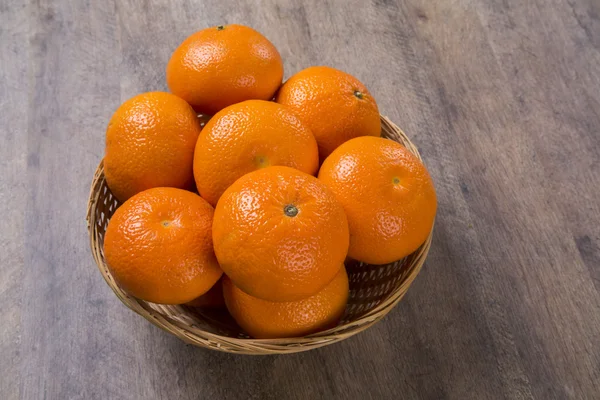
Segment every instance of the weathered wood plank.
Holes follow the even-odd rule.
[[[0,365],[0,392],[3,398],[10,400],[19,398],[19,373],[20,349],[22,330],[21,322],[22,312],[21,292],[24,267],[24,241],[23,228],[27,188],[24,172],[28,163],[36,163],[35,159],[27,160],[27,144],[26,129],[28,112],[27,81],[27,46],[23,44],[27,41],[29,19],[26,8],[17,1],[8,1],[0,5],[0,138],[0,207],[3,217],[3,227],[0,231],[0,306],[0,354],[3,361]]]

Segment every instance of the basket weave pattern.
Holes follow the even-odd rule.
[[[347,308],[341,322],[334,328],[300,338],[272,339],[252,339],[245,334],[225,311],[207,310],[184,306],[160,305],[136,299],[124,291],[118,286],[107,267],[103,251],[104,236],[109,220],[120,204],[112,194],[105,181],[103,165],[101,162],[95,173],[88,202],[87,221],[92,254],[103,277],[120,300],[128,307],[154,324],[190,344],[198,346],[227,352],[243,354],[282,354],[309,350],[337,342],[365,330],[380,320],[400,301],[419,272],[428,253],[432,236],[431,232],[425,243],[417,251],[403,259],[387,265],[371,265],[355,262],[346,265],[349,278],[350,294]],[[381,116],[382,136],[400,143],[420,159],[417,149],[400,129],[387,118]]]

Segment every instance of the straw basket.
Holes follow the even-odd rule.
[[[87,221],[92,254],[103,277],[120,300],[128,307],[162,329],[193,345],[232,353],[258,355],[292,353],[314,349],[343,340],[368,328],[383,318],[400,301],[419,272],[428,253],[431,241],[431,234],[420,248],[408,257],[387,265],[371,265],[360,263],[350,263],[346,265],[350,284],[350,294],[347,309],[340,323],[334,328],[304,337],[277,339],[252,339],[239,328],[226,311],[205,310],[186,306],[159,305],[134,298],[120,288],[112,277],[105,260],[103,250],[103,239],[109,221],[119,204],[105,182],[103,165],[101,162],[95,173],[88,202]],[[419,158],[420,156],[416,148],[401,130],[387,118],[382,116],[382,136],[400,143]]]

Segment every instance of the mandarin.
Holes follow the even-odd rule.
[[[332,151],[344,142],[355,137],[364,136],[380,136],[381,130],[380,116],[376,102],[367,89],[360,81],[351,75],[336,69],[324,66],[316,66],[307,68],[290,77],[281,87],[276,97],[277,102],[290,108],[310,128],[318,143],[320,159],[324,160]]]
[[[216,206],[213,227],[213,238],[216,256],[224,271],[240,289],[253,296],[264,300],[280,302],[293,301],[308,297],[323,289],[337,274],[346,256],[349,238],[347,221],[343,209],[329,190],[315,177],[288,167],[275,166],[258,170],[245,175],[226,190]]]
[[[184,100],[170,93],[158,92],[149,92],[133,97],[122,104],[111,118],[106,133],[106,143],[104,163],[104,171],[107,183],[113,194],[122,202],[139,192],[154,187],[165,187],[188,188],[193,185],[193,156],[195,145],[201,129],[195,112]]]
[[[289,302],[270,302],[253,297],[236,287],[229,278],[223,277],[223,291],[226,305],[230,313],[236,321],[247,333],[256,338],[274,338],[299,337],[334,327],[339,321],[345,310],[349,294],[349,287],[348,276],[343,265],[332,281],[324,288],[312,296],[301,300]]]
[[[385,264],[401,259],[416,250],[426,239],[432,230],[437,206],[436,194],[430,175],[422,162],[399,143],[387,139],[370,137],[359,137],[342,144],[324,161],[319,172],[319,180],[332,190],[338,200],[343,206],[348,219],[350,234],[349,256],[354,259],[371,264]]]
[[[283,75],[283,64],[279,53],[272,43],[257,31],[246,26],[232,24],[204,29],[189,36],[173,53],[166,68],[166,78],[169,89],[192,105],[196,111],[211,115],[228,106],[245,100],[254,99],[270,100],[281,84]]]
[[[117,283],[125,290],[140,299],[161,304],[181,304],[192,300],[207,292],[220,279],[222,273],[213,251],[211,231],[213,208],[200,196],[184,190],[173,188],[154,188],[136,194],[118,208],[110,220],[105,234],[104,253],[108,266]]]
[[[236,179],[251,171],[273,165],[288,166],[313,175],[317,172],[319,162],[317,144],[311,132],[293,113],[283,106],[276,103],[259,100],[250,100],[227,107],[219,112],[206,124],[197,141],[194,157],[194,175],[198,191],[210,204],[215,205],[222,194]]]
[[[225,307],[222,285],[222,278],[206,293],[184,304],[191,307],[208,308],[212,309],[215,308],[221,308]]]

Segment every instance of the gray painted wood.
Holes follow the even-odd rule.
[[[338,399],[592,399],[600,397],[600,4],[596,0],[336,1],[255,1],[32,1],[0,0],[0,201],[4,223],[0,233],[0,397],[4,399]],[[285,60],[286,76],[308,65],[325,64],[344,69],[360,78],[377,98],[381,111],[405,129],[419,146],[437,186],[439,205],[434,242],[427,264],[404,300],[383,322],[345,342],[303,354],[257,358],[228,355],[189,347],[124,308],[104,283],[91,258],[84,218],[90,180],[103,152],[104,129],[109,118],[121,102],[139,92],[165,89],[164,68],[172,50],[189,34],[206,26],[237,22],[255,27],[274,42]]]

